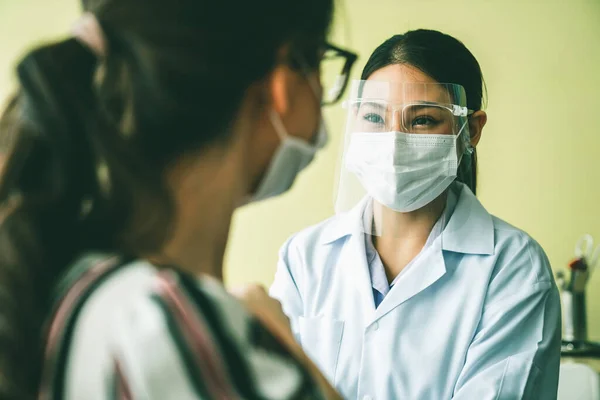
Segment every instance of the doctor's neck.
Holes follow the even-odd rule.
[[[399,212],[379,204],[374,204],[375,210],[375,218],[374,220],[376,231],[380,237],[392,238],[403,241],[410,240],[421,240],[425,243],[433,227],[442,214],[445,208],[447,199],[447,190],[442,195],[438,196],[434,201],[419,209],[409,212]]]
[[[374,222],[377,235],[373,236],[373,243],[383,263],[387,275],[390,282],[400,273],[409,262],[421,252],[434,226],[446,208],[447,190],[432,202],[421,209],[406,213],[398,212],[382,205],[377,203],[374,204]]]

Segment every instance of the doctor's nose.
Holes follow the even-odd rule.
[[[392,118],[391,123],[390,130],[398,132],[403,131],[402,126],[402,115],[400,110],[393,110],[392,113]]]

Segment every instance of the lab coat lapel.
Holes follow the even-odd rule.
[[[406,302],[433,284],[446,274],[446,270],[441,243],[441,239],[439,236],[429,247],[425,248],[413,265],[401,276],[376,310],[374,322],[382,317],[397,307]]]
[[[356,290],[358,295],[361,309],[366,320],[371,321],[373,317],[375,310],[370,274],[366,258],[365,240],[363,232],[356,232],[348,236],[344,245],[340,259],[341,264],[347,272],[346,279],[349,288],[353,286]]]

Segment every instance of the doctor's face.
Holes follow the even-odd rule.
[[[456,134],[456,120],[448,106],[440,107],[440,103],[446,105],[453,102],[449,92],[442,86],[437,86],[438,82],[421,71],[409,65],[402,65],[396,64],[387,66],[373,73],[367,81],[361,94],[362,99],[356,111],[355,131],[372,132],[383,132],[396,131],[409,133],[446,134]],[[385,82],[390,84],[380,85],[376,82]]]

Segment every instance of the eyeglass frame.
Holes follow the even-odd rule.
[[[358,58],[358,55],[348,50],[343,49],[328,42],[325,42],[322,48],[322,54],[319,60],[319,66],[325,59],[322,57],[330,50],[335,51],[337,55],[341,55],[345,60],[341,73],[337,78],[334,88],[336,88],[338,92],[333,100],[325,102],[326,101],[321,100],[321,107],[328,106],[335,104],[341,100],[348,86],[350,79],[350,74],[351,70]],[[314,69],[308,66],[303,57],[296,56],[291,64],[292,67],[300,68],[307,75]]]
[[[326,102],[322,102],[322,106],[327,106],[335,104],[342,98],[348,86],[350,75],[351,70],[358,58],[358,55],[348,50],[343,49],[334,45],[330,43],[325,43],[325,48],[323,54],[325,55],[328,50],[333,50],[339,55],[346,59],[340,75],[338,75],[336,83],[334,88],[337,88],[338,92],[333,100]],[[325,61],[321,58],[321,62]]]
[[[467,107],[449,103],[443,103],[427,101],[413,101],[405,103],[398,103],[392,104],[385,100],[366,98],[359,98],[351,101],[349,100],[344,101],[343,106],[345,108],[356,107],[357,110],[360,109],[360,105],[366,102],[368,103],[383,104],[391,109],[392,115],[395,115],[397,111],[401,111],[401,123],[405,129],[404,124],[404,113],[407,108],[413,106],[424,106],[439,107],[447,110],[456,118],[465,118],[469,119],[475,112]]]

